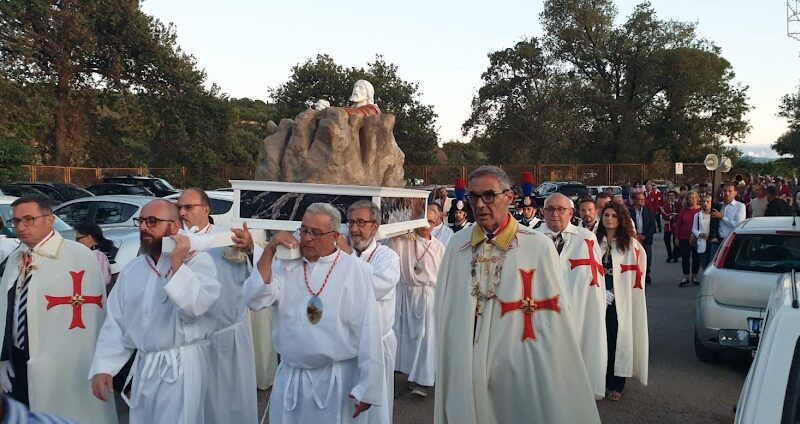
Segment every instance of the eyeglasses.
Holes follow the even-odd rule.
[[[301,237],[301,238],[307,235],[311,237],[312,240],[317,240],[328,234],[336,232],[334,231],[322,232],[306,229],[308,228],[302,227],[299,229],[299,233]]]
[[[546,213],[551,214],[558,214],[560,215],[566,213],[566,211],[570,210],[569,208],[565,208],[561,207],[557,208],[551,207],[546,207],[542,210]]]
[[[147,217],[133,218],[133,222],[135,226],[140,226],[145,223],[148,228],[152,228],[156,227],[159,223],[164,222],[175,222],[174,220],[162,219],[156,217],[150,216],[152,217]]]
[[[21,223],[25,225],[26,227],[34,224],[36,219],[43,217],[50,216],[50,214],[45,214],[37,216],[27,216],[20,218],[13,218],[6,221],[7,225],[11,227],[16,227]]]
[[[470,192],[466,194],[466,198],[468,202],[472,204],[476,204],[479,198],[486,204],[490,204],[494,202],[497,196],[505,193],[511,190],[505,189],[500,192],[488,191],[482,193],[478,193]]]
[[[187,210],[185,211],[190,212],[192,211],[194,207],[202,207],[207,205],[201,204],[186,204],[180,205],[182,204],[176,204],[179,210]]]
[[[358,228],[362,228],[368,223],[373,223],[377,221],[371,220],[365,220],[359,219],[357,220],[348,220],[347,222],[348,226],[352,226],[354,225],[358,227]]]

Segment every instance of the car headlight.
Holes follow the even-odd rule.
[[[735,347],[745,347],[749,345],[749,333],[745,330],[724,329],[719,331],[719,338],[718,338],[720,346]]]

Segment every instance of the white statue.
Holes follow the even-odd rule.
[[[368,116],[371,115],[380,115],[381,111],[374,102],[374,89],[371,83],[365,80],[358,80],[354,85],[350,99],[351,103],[351,108],[344,108],[349,114],[354,115]]]
[[[322,99],[319,99],[313,106],[314,110],[320,111],[330,107],[330,102],[326,100]]]

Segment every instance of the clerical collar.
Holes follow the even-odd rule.
[[[321,256],[317,259],[318,260],[313,262],[304,257],[302,258],[304,262],[311,264],[318,263],[324,263],[333,262],[339,249],[337,247],[332,253],[326,256]]]

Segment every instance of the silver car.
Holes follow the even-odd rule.
[[[80,222],[91,222],[96,223],[104,230],[111,228],[125,227],[135,229],[133,219],[139,217],[141,209],[144,205],[153,200],[153,197],[130,195],[103,195],[77,199],[63,203],[54,209],[54,213],[60,218],[72,226]]]
[[[782,276],[800,257],[800,219],[795,224],[792,217],[760,217],[746,220],[736,228],[720,247],[712,262],[705,271],[697,300],[694,342],[696,354],[700,360],[707,362],[718,360],[722,350],[753,352],[757,345],[771,292],[780,283]]]

